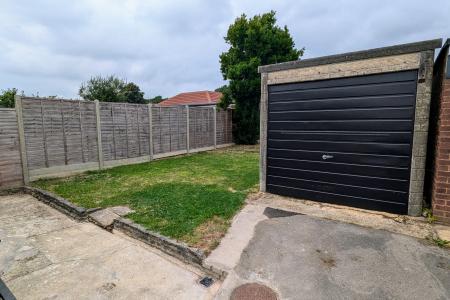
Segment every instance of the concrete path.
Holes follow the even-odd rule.
[[[264,219],[256,225],[253,237],[243,252],[238,263],[230,272],[218,294],[217,299],[228,299],[235,288],[245,283],[253,282],[265,284],[277,292],[281,299],[450,299],[450,251],[428,244],[423,240],[401,234],[303,215],[268,209],[263,213],[267,218],[252,216],[253,220]],[[221,261],[220,254],[224,247],[232,248],[229,244],[219,246],[212,262]],[[244,209],[248,213],[252,211],[260,215],[261,209],[256,207]],[[234,227],[242,223],[239,215],[235,218]],[[233,241],[232,235],[228,241]],[[239,245],[243,243],[235,241]]]
[[[118,233],[112,234],[91,223],[77,222],[27,195],[0,196],[0,276],[18,299],[211,299],[218,288],[218,283],[207,289],[197,283],[203,275],[199,271],[181,263],[156,250]]]

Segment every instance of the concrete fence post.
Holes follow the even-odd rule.
[[[190,153],[190,136],[189,138],[190,133],[190,129],[189,114],[189,105],[186,105],[186,147],[187,153]]]
[[[17,121],[19,137],[20,151],[22,170],[23,182],[25,186],[30,182],[28,166],[28,161],[26,149],[26,145],[24,128],[23,115],[22,100],[20,95],[15,95],[15,105]]]
[[[148,109],[149,117],[148,115],[149,121],[149,155],[151,161],[153,158],[153,125],[152,106],[153,106],[150,102],[148,105]]]
[[[94,100],[95,106],[96,121],[97,135],[97,141],[99,169],[102,169],[104,165],[103,151],[102,144],[101,126],[100,109],[99,101],[98,100]]]
[[[213,108],[213,119],[214,125],[213,123],[214,139],[214,147],[216,150],[217,146],[217,109],[215,105]]]

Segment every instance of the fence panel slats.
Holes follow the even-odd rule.
[[[150,158],[150,140],[152,140],[153,155],[177,154],[187,150],[187,140],[189,140],[189,148],[193,150],[213,147],[232,143],[232,130],[231,111],[216,109],[210,106],[189,106],[189,120],[187,118],[187,106],[162,107],[155,105],[151,107],[152,125],[149,120],[149,105],[141,104],[99,102],[99,113],[100,125],[98,129],[97,124],[95,103],[91,101],[69,100],[22,97],[22,110],[27,161],[28,168],[34,177],[41,176],[37,174],[52,172],[45,170],[57,167],[60,172],[62,166],[80,165],[85,164],[92,168],[92,164],[98,162],[99,158],[98,143],[98,130],[100,131],[103,160],[109,162],[129,159]],[[0,117],[0,129],[7,128]],[[152,129],[152,136],[150,139],[150,125]],[[189,121],[189,134],[186,126]]]
[[[17,124],[16,113],[13,109],[4,109],[0,108],[0,185],[0,189],[18,186],[22,185],[22,171],[20,154],[19,137]]]

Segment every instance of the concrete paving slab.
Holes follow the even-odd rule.
[[[110,230],[112,230],[113,224],[116,219],[120,218],[120,216],[109,209],[102,209],[89,214],[88,218],[93,222],[103,228]]]
[[[35,247],[41,250],[52,263],[58,263],[67,260],[82,260],[109,254],[128,246],[128,243],[124,243],[121,239],[112,238],[110,233],[90,223],[80,223],[78,226],[67,228],[49,233],[31,237],[29,240]]]
[[[0,239],[7,237],[21,237],[26,238],[30,236],[46,233],[76,225],[76,223],[61,213],[56,214],[53,212],[48,210],[48,206],[29,195],[23,194],[14,196],[10,195],[0,197]]]
[[[197,283],[204,274],[155,250],[143,245],[120,234],[110,233],[91,223],[77,222],[27,195],[0,197],[0,204],[6,210],[0,210],[0,276],[18,299],[212,299],[219,286],[220,282],[207,289]],[[19,212],[22,206],[28,207],[24,213],[10,213]]]
[[[89,219],[96,224],[103,228],[108,230],[112,230],[114,225],[114,220],[131,213],[135,211],[126,206],[117,206],[108,208],[101,209],[89,214]]]
[[[206,264],[222,270],[229,271],[233,269],[237,264],[242,252],[245,248],[253,236],[255,226],[261,221],[267,219],[267,218],[264,214],[265,207],[256,205],[246,205],[235,217],[225,237],[221,241],[218,247],[206,258],[205,263]]]
[[[0,203],[0,211],[1,213],[0,218],[9,218],[13,216],[32,214],[45,213],[46,211],[41,211],[41,206],[29,201],[32,197],[29,195],[24,195],[19,198],[13,195],[8,195],[6,196],[2,196]]]
[[[262,283],[277,291],[280,299],[450,299],[450,252],[409,236],[328,220],[302,215],[274,218],[261,221],[256,227],[254,236],[242,254],[238,265],[230,272],[216,299],[228,299],[234,289],[243,283],[254,282]]]

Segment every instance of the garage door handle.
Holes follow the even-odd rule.
[[[334,156],[330,155],[322,155],[322,159],[325,160],[334,158]]]

